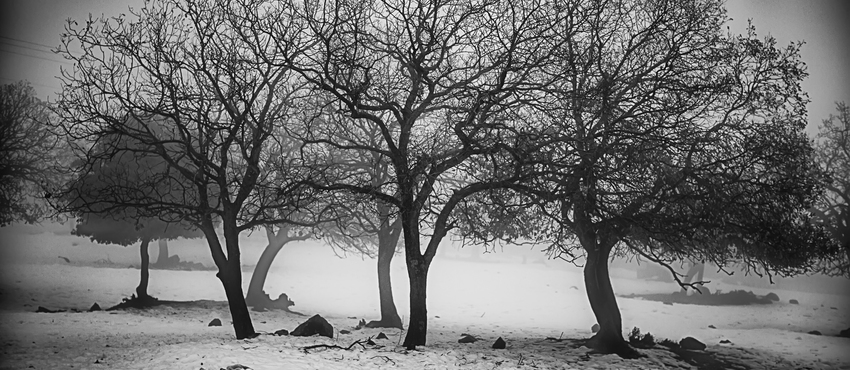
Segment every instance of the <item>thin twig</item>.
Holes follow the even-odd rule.
[[[381,355],[377,355],[379,356],[373,356],[372,359],[379,358],[381,358],[385,360],[385,362],[390,362],[394,366],[396,365],[395,361],[390,358],[387,356]]]

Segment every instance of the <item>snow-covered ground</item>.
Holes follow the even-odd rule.
[[[0,369],[36,368],[147,369],[220,369],[237,363],[255,369],[337,369],[360,368],[434,369],[457,368],[484,369],[560,369],[693,368],[664,349],[642,350],[648,357],[637,360],[624,360],[614,356],[591,355],[574,340],[590,337],[590,326],[594,323],[579,270],[560,261],[534,262],[534,254],[526,254],[527,264],[516,251],[485,255],[473,263],[468,252],[447,244],[430,269],[428,299],[429,330],[427,346],[407,352],[398,345],[404,334],[397,329],[353,329],[360,318],[377,319],[378,307],[375,262],[353,254],[342,260],[320,242],[306,242],[284,247],[270,273],[265,290],[273,297],[284,291],[297,303],[292,309],[310,315],[321,314],[338,330],[351,330],[351,334],[338,334],[336,339],[262,335],[250,340],[234,340],[224,292],[213,271],[180,271],[152,270],[149,292],[162,300],[199,301],[190,306],[161,306],[147,311],[35,313],[37,307],[86,310],[95,302],[107,308],[133,292],[138,280],[138,248],[100,245],[67,234],[65,228],[56,226],[43,233],[31,227],[0,228]],[[673,305],[623,298],[618,299],[626,332],[635,326],[660,338],[695,337],[710,346],[706,350],[752,369],[765,368],[850,369],[850,339],[833,336],[850,326],[850,299],[847,295],[743,287],[714,281],[711,290],[747,289],[761,295],[773,290],[782,301],[768,306],[717,306]],[[612,273],[617,294],[675,291],[675,284],[634,280],[634,271],[616,268]],[[256,330],[267,333],[294,328],[307,317],[279,312],[251,312]],[[211,265],[208,249],[202,240],[181,240],[171,243],[171,251],[186,259]],[[395,300],[401,315],[408,313],[406,274],[402,257],[394,259],[392,269]],[[257,259],[264,243],[264,233],[243,237],[243,262],[248,267]],[[346,346],[384,331],[388,336],[374,346],[304,351],[305,346],[322,343]],[[485,339],[473,344],[457,344],[462,332]],[[508,341],[506,351],[489,348],[498,336]],[[126,269],[90,266],[102,258]],[[208,328],[207,322],[219,317],[226,325]],[[251,272],[244,272],[246,288]],[[806,334],[817,329],[823,336]],[[836,279],[833,284],[846,284],[846,280]],[[733,343],[719,345],[723,338]],[[554,342],[546,337],[567,339]],[[71,265],[58,257],[70,258]],[[793,298],[801,304],[787,303]]]

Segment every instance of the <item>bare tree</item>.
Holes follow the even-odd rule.
[[[827,236],[810,224],[807,211],[818,194],[823,178],[811,161],[812,148],[804,132],[806,95],[799,86],[806,73],[797,44],[780,49],[772,38],[758,39],[752,27],[746,35],[734,36],[722,32],[727,19],[721,1],[637,1],[597,2],[571,1],[564,5],[572,10],[562,35],[567,38],[555,53],[560,61],[550,73],[559,78],[540,96],[539,147],[537,163],[544,163],[528,197],[540,199],[542,207],[525,211],[547,216],[553,223],[537,233],[556,242],[564,259],[584,261],[584,277],[590,305],[601,328],[587,344],[599,351],[629,357],[638,355],[623,339],[621,318],[608,272],[608,261],[612,254],[632,254],[669,267],[675,261],[689,260],[705,261],[724,266],[738,261],[756,273],[791,275],[811,271],[813,262],[832,253]]]
[[[836,103],[836,113],[823,121],[817,138],[815,155],[818,163],[829,175],[830,180],[826,185],[826,191],[812,209],[818,223],[827,229],[843,250],[844,258],[834,261],[826,261],[825,272],[832,275],[850,276],[850,108],[844,102]]]
[[[283,127],[292,124],[293,111],[300,109],[300,79],[282,61],[301,53],[301,23],[292,17],[288,2],[187,0],[150,2],[130,16],[90,19],[80,26],[72,20],[67,27],[58,52],[75,65],[73,69],[62,71],[63,90],[57,104],[68,134],[82,143],[77,149],[85,158],[82,177],[116,154],[155,159],[166,165],[166,170],[143,173],[141,183],[132,182],[118,170],[102,180],[112,182],[111,191],[86,198],[72,192],[66,197],[82,200],[81,212],[108,213],[131,207],[145,217],[156,217],[168,222],[187,222],[204,232],[228,300],[237,339],[255,336],[242,288],[239,233],[249,229],[289,222],[293,212],[310,219],[310,211],[300,206],[315,196],[297,185],[301,175],[297,158],[291,158],[292,143],[280,134]],[[91,151],[107,136],[127,139],[114,140]],[[216,232],[214,220],[221,221],[222,236]]]
[[[407,349],[426,343],[427,323],[426,296],[428,270],[441,241],[456,225],[453,211],[460,202],[478,192],[512,184],[524,175],[513,165],[525,155],[512,149],[527,122],[522,103],[530,98],[534,73],[550,60],[554,28],[563,12],[547,2],[478,1],[466,2],[436,1],[305,1],[302,14],[308,26],[312,48],[292,62],[294,67],[317,90],[315,100],[325,108],[316,112],[302,131],[305,155],[316,168],[313,185],[320,189],[368,195],[396,209],[401,225],[410,289],[410,321],[404,345]],[[368,171],[352,172],[338,162],[349,160],[357,152],[372,153],[390,165],[391,179],[375,186]],[[369,132],[380,131],[379,141],[371,141]]]
[[[48,213],[48,204],[46,198],[50,196],[51,188],[60,178],[63,157],[62,152],[61,137],[55,134],[49,122],[50,112],[48,105],[37,98],[34,89],[26,82],[22,82],[0,85],[0,227],[16,221],[35,222]]]
[[[350,194],[341,198],[336,206],[340,209],[340,218],[337,222],[324,224],[322,228],[323,239],[335,249],[346,251],[353,250],[374,258],[377,254],[377,276],[381,319],[367,322],[366,327],[402,328],[403,324],[396,307],[392,291],[392,283],[390,273],[391,262],[398,249],[402,229],[401,220],[393,206],[382,200],[369,196]],[[338,152],[338,159],[349,153],[348,160],[337,160],[336,165],[343,171],[350,173],[364,173],[366,181],[375,189],[383,187],[392,179],[390,164],[381,156],[373,152],[359,151],[348,153]],[[371,137],[370,143],[375,144],[380,140],[380,132],[374,130],[366,134]]]

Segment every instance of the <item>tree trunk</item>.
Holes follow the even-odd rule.
[[[140,245],[141,267],[140,265],[141,272],[141,276],[140,283],[136,289],[136,294],[137,298],[143,300],[148,297],[147,291],[149,280],[149,269],[150,261],[148,249],[149,247],[150,238],[143,238]]]
[[[243,293],[241,275],[241,269],[238,265],[234,267],[232,262],[228,261],[226,268],[220,270],[217,276],[223,284],[228,302],[232,320],[237,339],[253,338],[257,335],[254,329]]]
[[[410,282],[410,317],[407,334],[404,341],[403,346],[409,350],[415,349],[415,345],[426,345],[427,327],[427,309],[426,304],[427,282],[428,266],[423,258],[408,257],[407,262],[408,274]]]
[[[253,307],[257,306],[262,307],[270,302],[270,298],[266,295],[263,289],[270,268],[277,255],[282,248],[289,240],[284,237],[276,237],[272,232],[269,236],[269,243],[262,252],[251,278],[246,298],[246,304]]]
[[[254,329],[246,302],[242,287],[242,281],[238,231],[235,220],[236,218],[232,211],[226,207],[222,220],[226,251],[226,255],[216,231],[210,216],[205,217],[202,221],[201,228],[207,239],[213,259],[219,270],[216,275],[222,283],[225,291],[237,340],[238,339],[252,338],[257,335]]]
[[[379,245],[377,267],[381,316],[380,321],[372,321],[366,325],[369,327],[403,328],[402,321],[398,314],[397,309],[394,303],[390,273],[391,262],[394,256],[398,238],[398,233],[382,232],[379,235]]]
[[[165,266],[168,262],[169,253],[167,240],[161,237],[158,241],[158,255],[157,260],[155,264],[161,266]]]
[[[639,354],[623,339],[622,330],[622,320],[610,280],[608,266],[608,259],[611,247],[601,246],[595,248],[586,248],[587,256],[587,262],[584,269],[584,276],[586,288],[591,307],[599,325],[600,330],[588,341],[588,346],[598,352],[603,353],[614,353],[626,358],[636,358]]]

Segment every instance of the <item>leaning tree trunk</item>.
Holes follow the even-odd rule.
[[[228,302],[235,332],[237,339],[243,339],[256,337],[256,333],[253,326],[245,299],[243,295],[241,273],[241,268],[237,262],[232,262],[229,258],[226,266],[217,273],[217,276],[223,284]]]
[[[168,264],[169,251],[168,247],[168,243],[166,239],[161,237],[158,241],[158,254],[157,261],[154,263],[159,266],[164,266]]]
[[[404,340],[403,346],[409,350],[415,349],[416,345],[425,345],[427,333],[427,312],[426,303],[427,283],[428,265],[423,257],[417,256],[407,257],[407,262],[408,274],[410,282],[410,316],[408,328],[408,332]]]
[[[276,257],[284,245],[290,241],[287,234],[287,230],[282,228],[276,236],[272,231],[267,229],[268,244],[263,251],[252,274],[247,294],[245,299],[248,306],[257,307],[264,307],[270,303],[270,299],[263,290],[270,268]]]
[[[588,341],[588,346],[598,352],[605,353],[613,353],[625,358],[635,358],[638,354],[624,339],[622,333],[622,320],[610,279],[608,265],[608,259],[611,247],[599,245],[595,248],[586,248],[587,256],[587,262],[584,269],[584,276],[586,288],[591,307],[599,325],[599,331]]]
[[[367,324],[367,327],[397,328],[402,329],[403,325],[395,304],[393,296],[390,272],[391,268],[391,262],[394,256],[397,243],[399,238],[398,223],[396,223],[389,229],[383,229],[379,231],[377,271],[379,290],[379,294],[381,317],[380,321],[372,321]]]
[[[140,282],[136,290],[136,295],[138,299],[143,300],[147,299],[149,297],[147,291],[149,280],[149,269],[150,261],[148,249],[149,247],[150,238],[146,237],[142,239],[140,246],[141,268],[141,275]]]

